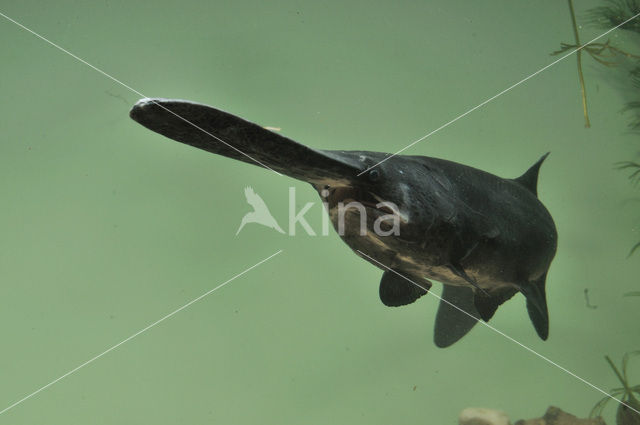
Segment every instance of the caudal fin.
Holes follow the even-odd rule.
[[[546,272],[537,280],[524,285],[520,290],[526,298],[527,302],[527,307],[528,313],[536,331],[542,340],[546,340],[548,338],[549,328],[548,307],[547,309],[545,285],[546,279]]]

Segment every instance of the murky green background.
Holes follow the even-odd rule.
[[[470,406],[504,408],[514,420],[542,415],[550,403],[584,417],[602,394],[482,325],[450,349],[437,349],[431,341],[437,299],[427,296],[407,308],[388,309],[378,300],[379,271],[352,254],[333,231],[329,236],[283,235],[253,223],[234,236],[242,217],[249,209],[242,190],[252,185],[284,228],[287,223],[289,186],[297,188],[297,208],[314,201],[307,220],[319,232],[322,213],[317,195],[305,184],[164,139],[129,120],[127,111],[139,96],[0,16],[0,336],[0,410],[17,401],[277,251],[284,252],[1,415],[1,424],[328,424],[455,424],[460,410]],[[396,151],[553,61],[549,53],[573,38],[566,2],[494,0],[482,2],[420,1],[159,1],[3,1],[0,11],[147,96],[184,98],[211,104],[266,126],[281,127],[284,135],[317,148]],[[451,159],[507,177],[517,177],[547,150],[553,152],[541,170],[539,193],[559,227],[559,250],[547,280],[551,327],[550,340],[540,342],[528,319],[522,295],[503,305],[490,324],[606,391],[618,383],[602,357],[639,349],[638,316],[640,300],[621,295],[638,287],[639,256],[625,259],[629,249],[639,238],[637,192],[613,163],[635,158],[640,139],[626,130],[629,118],[620,112],[629,95],[621,75],[584,58],[593,128],[584,129],[575,62],[573,55],[405,152]],[[638,43],[616,31],[610,38],[629,50]],[[587,9],[601,2],[576,0],[579,21]],[[587,26],[580,32],[585,42],[603,31]],[[640,380],[640,364],[631,365],[632,384]],[[585,306],[585,287],[596,309]]]

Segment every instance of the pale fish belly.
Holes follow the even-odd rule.
[[[410,256],[403,255],[402,253],[396,253],[394,261],[394,266],[406,271],[417,276],[421,276],[447,285],[474,287],[469,282],[454,273],[449,267],[443,266],[426,264],[417,260]],[[468,276],[475,280],[480,288],[487,290],[493,290],[503,287],[512,287],[513,284],[497,277],[493,276],[488,276],[473,269],[464,269]]]
[[[366,235],[360,235],[360,216],[350,208],[345,215],[344,234],[340,235],[344,242],[348,245],[359,255],[366,259],[366,256],[374,257],[388,267],[412,276],[405,277],[417,276],[448,285],[473,287],[467,281],[455,274],[447,266],[429,264],[425,261],[428,257],[419,258],[399,252],[385,242],[386,237],[381,237],[366,227]],[[465,269],[466,273],[477,282],[480,287],[486,290],[494,290],[501,287],[513,287],[512,283],[493,276],[488,276],[475,269]],[[333,208],[328,212],[336,231],[339,231],[337,208]],[[364,252],[365,256],[359,254],[358,250]]]

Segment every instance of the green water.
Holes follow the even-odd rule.
[[[377,296],[381,271],[353,255],[332,230],[329,236],[309,236],[299,227],[295,238],[251,223],[235,236],[242,216],[249,211],[243,192],[248,185],[260,194],[282,226],[287,224],[289,187],[295,187],[298,207],[315,202],[306,219],[319,232],[322,212],[318,196],[304,183],[164,139],[129,120],[128,111],[139,96],[0,16],[0,276],[0,410],[11,405],[279,250],[280,254],[1,414],[0,424],[455,424],[460,410],[472,406],[504,409],[512,420],[540,416],[551,403],[583,418],[603,394],[482,325],[449,349],[437,349],[431,341],[437,300],[427,295],[411,306],[395,309],[384,307]],[[161,2],[1,1],[0,11],[147,96],[189,99],[210,104],[266,126],[281,127],[281,134],[317,148],[395,152],[553,61],[549,53],[573,38],[567,4],[559,1],[417,2],[215,1]],[[584,129],[575,57],[571,56],[404,152],[450,159],[506,177],[518,176],[546,151],[552,151],[540,174],[539,194],[558,226],[559,246],[547,280],[551,328],[548,342],[539,340],[527,316],[522,295],[504,304],[489,324],[605,391],[618,384],[603,358],[639,349],[638,315],[640,299],[621,296],[638,288],[639,255],[626,259],[627,252],[639,238],[637,192],[613,163],[635,158],[639,139],[625,130],[629,117],[620,112],[628,94],[620,75],[584,58],[592,128]],[[610,39],[630,50],[638,43],[616,31]],[[599,3],[575,0],[578,16]],[[580,31],[585,42],[603,32],[587,26]],[[630,365],[632,385],[640,381],[640,364]],[[586,288],[596,309],[588,308],[583,293]]]

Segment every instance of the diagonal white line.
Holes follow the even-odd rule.
[[[281,176],[283,175],[228,143],[185,118],[175,113],[164,106],[154,101],[147,96],[109,74],[86,61],[34,31],[19,22],[0,12],[0,16],[1,16],[44,41],[54,47],[70,56],[101,74],[131,91],[144,98],[146,98],[156,105],[173,115],[206,134],[219,141],[263,167],[268,169]]]
[[[537,71],[505,89],[465,112],[416,140],[403,148],[392,154],[358,174],[357,176],[361,175],[384,162],[427,138],[476,110],[482,107],[497,98],[530,79],[573,54],[581,50],[585,47],[634,19],[640,16],[640,12],[620,24],[610,29],[587,43],[582,45],[542,68]]]
[[[52,381],[0,411],[0,415],[6,412],[27,400],[56,383],[86,366],[122,345],[157,325],[181,311],[198,301],[231,282],[237,278],[267,261],[284,251],[280,250],[241,272],[219,285],[201,295],[184,305],[170,313],[152,323],[123,340],[97,355],[88,360],[71,370]]]
[[[357,249],[357,252],[376,263],[385,269],[392,272],[416,286],[426,291],[431,295],[451,306],[492,330],[502,336],[549,363],[603,394],[634,411],[640,415],[640,412],[626,403],[603,390],[543,355],[539,353],[489,324],[480,320],[469,313],[450,302],[437,295],[403,275],[392,269],[361,251]]]

